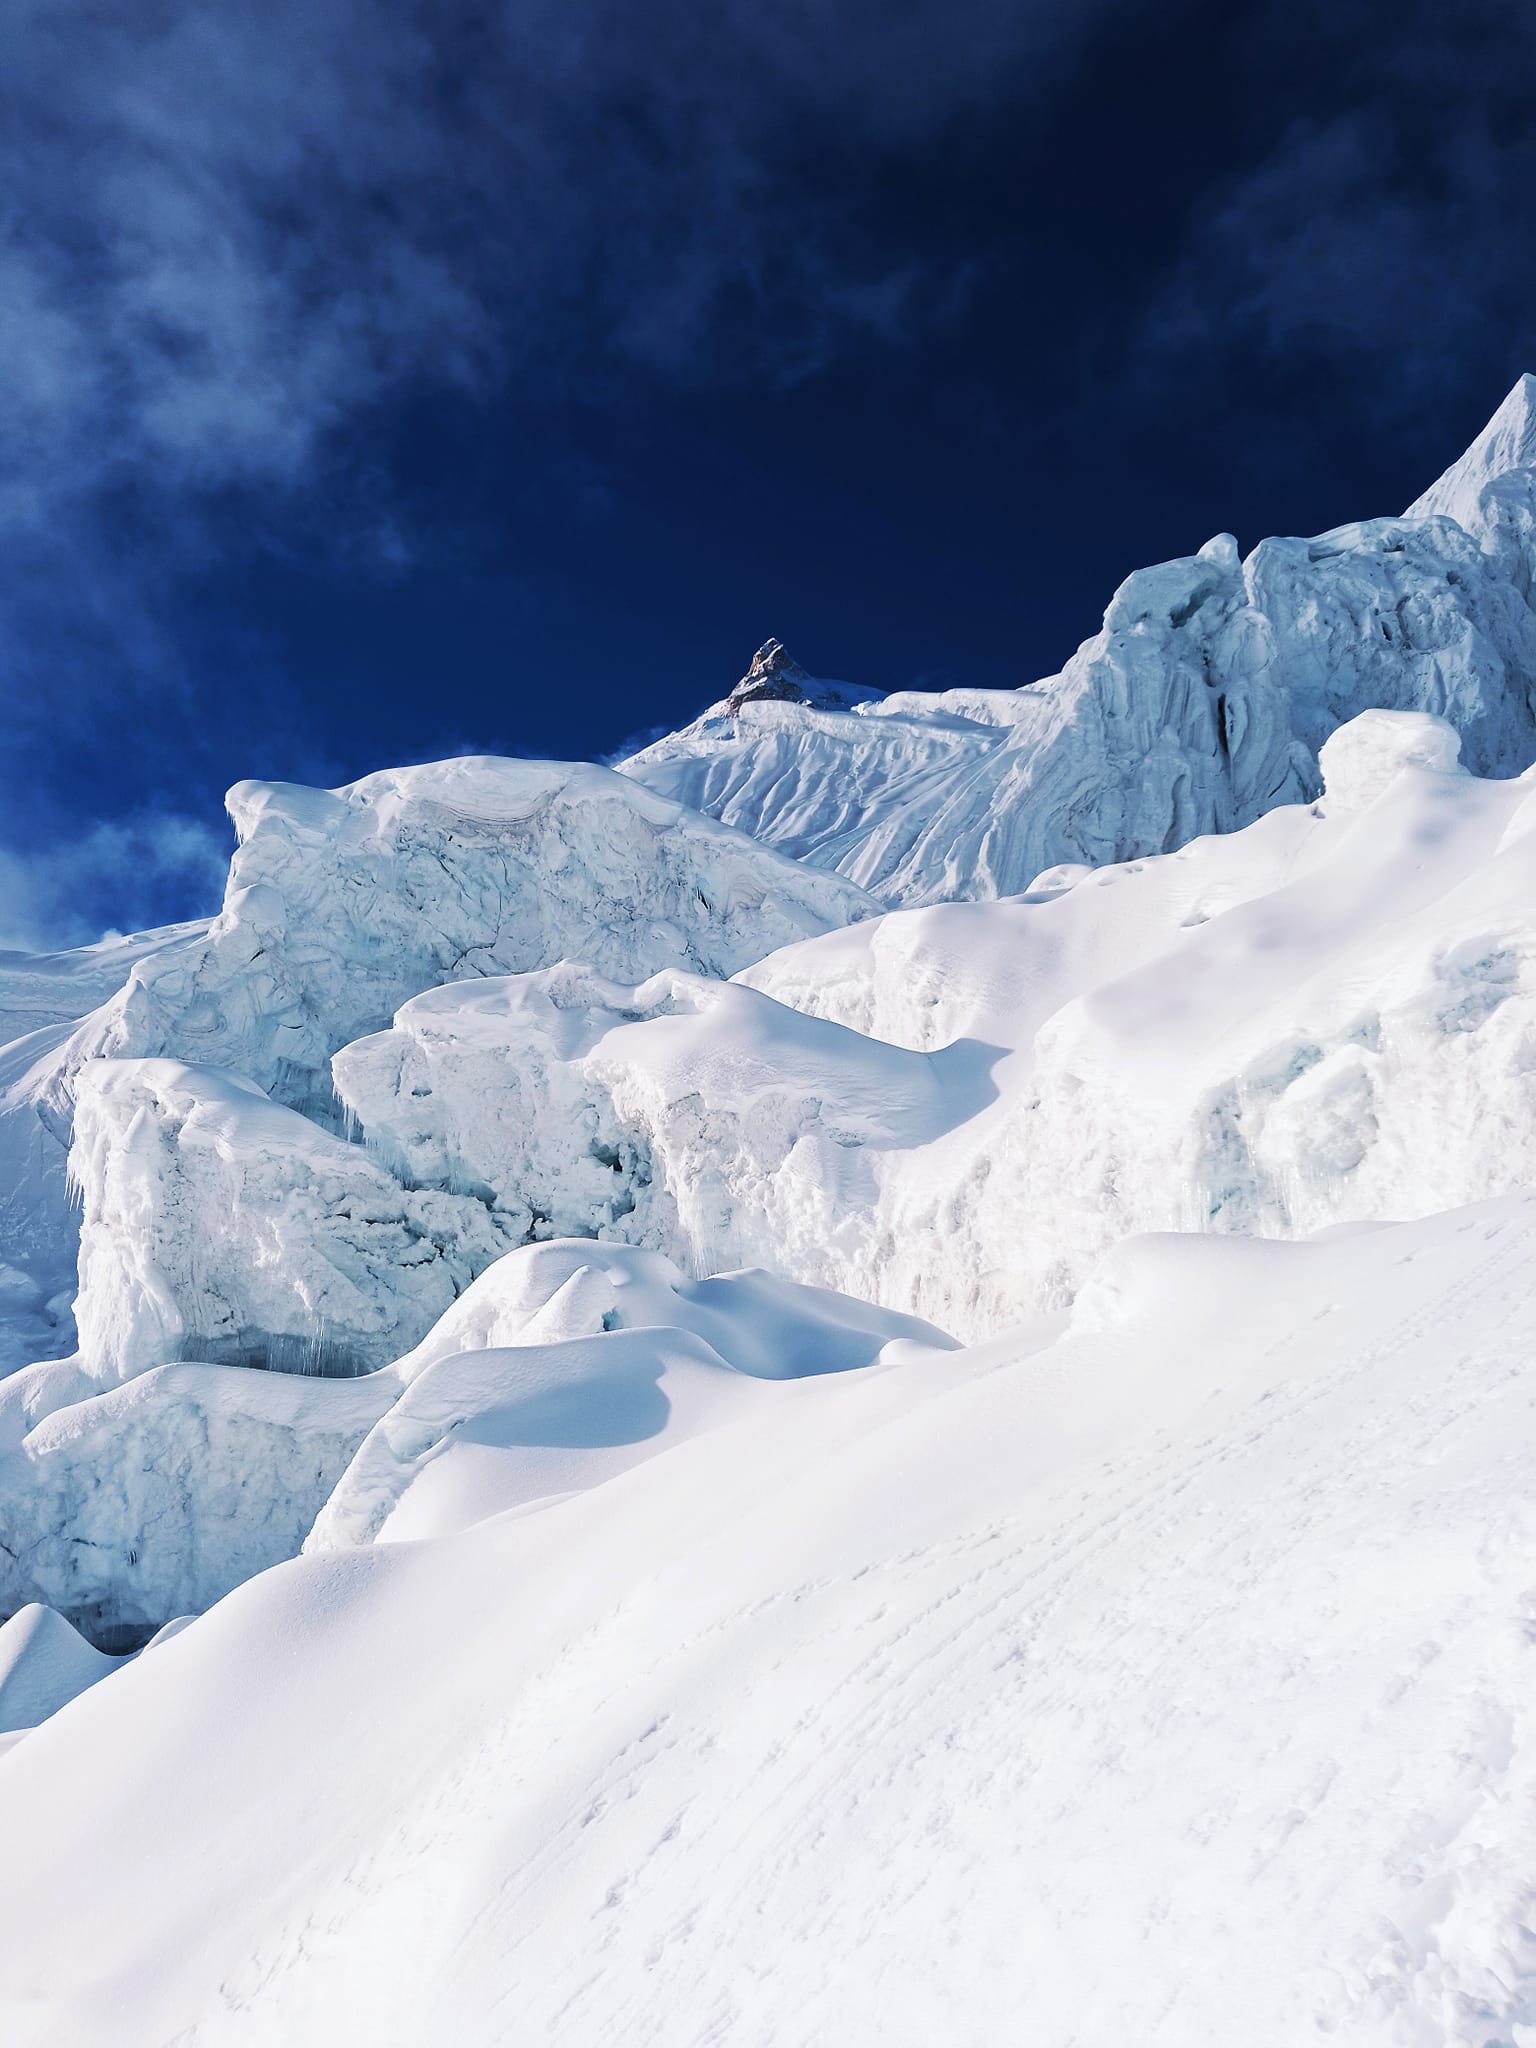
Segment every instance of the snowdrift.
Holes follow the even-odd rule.
[[[466,1289],[414,1349],[388,1367],[355,1378],[317,1377],[206,1362],[159,1366],[103,1391],[72,1365],[17,1375],[0,1392],[1,1608],[44,1602],[103,1644],[135,1643],[176,1617],[204,1609],[251,1576],[311,1546],[331,1548],[456,1527],[476,1514],[588,1486],[738,1412],[757,1384],[862,1368],[909,1349],[947,1350],[953,1340],[921,1322],[756,1271],[692,1281],[656,1253],[571,1240],[534,1246],[503,1257]],[[283,1255],[273,1263],[290,1274],[301,1262]]]

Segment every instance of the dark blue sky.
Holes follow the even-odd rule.
[[[222,789],[243,774],[327,781],[464,748],[598,756],[724,691],[771,631],[815,671],[879,685],[1019,684],[1059,667],[1129,570],[1233,529],[1242,543],[1401,507],[1463,446],[1536,351],[1536,19],[1509,3],[1165,0],[522,0],[503,9],[448,0],[276,0],[260,9],[20,0],[0,85],[0,329],[8,401],[0,420],[0,651],[8,709],[0,822],[0,943],[72,940],[204,908],[217,897]]]

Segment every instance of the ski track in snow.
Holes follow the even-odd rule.
[[[712,1469],[733,1447],[717,1435],[567,1506],[430,1547],[393,1592],[400,1620],[442,1600],[466,1669],[412,1702],[409,1643],[354,1676],[397,1704],[388,1821],[318,1840],[297,1907],[228,1978],[188,2041],[322,2038],[348,2027],[371,2039],[730,2041],[995,2041],[1022,2011],[1038,2039],[1287,2042],[1320,2031],[1353,2041],[1477,2043],[1506,2038],[1536,2010],[1525,1923],[1536,1738],[1527,1701],[1532,1607],[1530,1205],[1507,1205],[1372,1235],[1361,1276],[1339,1246],[1305,1250],[1297,1274],[1207,1271],[1209,1303],[1162,1329],[1159,1304],[1015,1362],[1002,1339],[981,1360],[909,1365],[807,1402],[757,1464],[742,1446],[729,1504]],[[595,1618],[572,1605],[543,1645],[507,1653],[498,1616],[474,1599],[518,1555],[577,1575],[606,1559]],[[1257,1340],[1222,1335],[1245,1297],[1257,1309]],[[679,1523],[651,1541],[663,1482]],[[901,1488],[927,1469],[933,1492],[914,1507]],[[385,1962],[406,1945],[410,1981]]]

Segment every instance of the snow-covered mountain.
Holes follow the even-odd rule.
[[[1536,1301],[1536,382],[1524,378],[1468,454],[1401,518],[1200,555],[1132,576],[1062,675],[1017,692],[884,695],[812,679],[771,642],[726,701],[613,770],[482,758],[400,770],[331,791],[242,783],[226,902],[212,921],[0,969],[0,1309],[16,1369],[0,1380],[0,2040],[147,2048],[173,2043],[951,2044],[1518,2044],[1536,2036],[1528,1845],[1536,1818],[1536,1715],[1530,1705]]]
[[[783,651],[772,641],[732,695],[620,765],[625,773],[802,860],[843,873],[893,906],[1016,895],[1044,868],[1066,862],[1100,865],[1170,850],[1201,833],[1236,829],[1277,805],[1317,795],[1319,747],[1336,726],[1364,708],[1427,710],[1453,723],[1473,773],[1504,776],[1528,765],[1536,748],[1536,615],[1529,601],[1536,569],[1536,378],[1524,376],[1467,454],[1401,517],[1363,521],[1311,539],[1268,539],[1243,560],[1231,535],[1219,535],[1190,557],[1137,572],[1116,591],[1100,629],[1055,676],[1017,691],[898,692],[884,697],[791,674],[788,688],[762,690],[758,670],[783,673]]]

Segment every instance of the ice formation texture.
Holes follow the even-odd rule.
[[[630,980],[669,965],[726,975],[781,943],[843,925],[875,908],[853,885],[790,862],[597,766],[473,758],[378,774],[337,791],[243,782],[228,798],[238,837],[222,913],[213,921],[36,961],[0,957],[0,1002],[23,1022],[50,1021],[0,1053],[0,1325],[0,1369],[64,1348],[77,1237],[63,1179],[78,1074],[101,1058],[167,1058],[244,1075],[282,1104],[334,1122],[328,1061],[335,1048],[382,1023],[410,996],[449,980],[546,966],[571,955]]]
[[[1423,714],[1366,712],[1323,746],[1324,797],[1156,859],[1050,874],[1021,899],[897,912],[770,956],[729,985],[671,974],[625,990],[570,969],[436,991],[404,1007],[393,1028],[337,1055],[336,1084],[378,1154],[415,1184],[478,1189],[511,1232],[550,1217],[553,1227],[655,1246],[697,1272],[754,1261],[924,1316],[969,1337],[1069,1299],[1097,1258],[1127,1232],[1173,1227],[1295,1236],[1330,1224],[1420,1213],[1524,1185],[1536,1163],[1536,781],[1475,779],[1459,768],[1455,730]]]
[[[409,996],[446,981],[546,966],[575,953],[600,971],[633,979],[668,965],[727,975],[778,944],[852,921],[871,907],[854,886],[805,869],[600,767],[476,757],[375,774],[337,791],[246,781],[228,793],[238,840],[222,912],[204,936],[148,958],[133,970],[125,990],[78,1032],[73,1057],[163,1057],[239,1070],[291,1107],[328,1103],[327,1059],[337,1047],[382,1022]]]
[[[68,1351],[74,1332],[69,1308],[75,1292],[77,1232],[66,1185],[66,1128],[61,1129],[51,1107],[58,1095],[68,1040],[81,1017],[118,993],[136,965],[165,950],[195,943],[207,927],[189,924],[53,955],[0,954],[0,1376],[29,1361]]]
[[[307,1372],[353,1372],[383,1365],[407,1348],[509,1242],[481,1203],[465,1196],[405,1189],[360,1150],[266,1098],[253,1082],[217,1070],[191,1068],[166,1059],[90,1062],[79,1078],[71,1167],[83,1199],[78,1320],[82,1366],[104,1379],[122,1379],[166,1361],[189,1358]]]
[[[6,1540],[0,1555],[0,1606],[9,1611],[31,1600],[56,1609],[96,1642],[137,1641],[173,1617],[201,1611],[254,1574],[297,1553],[355,1451],[398,1387],[382,1373],[355,1379],[318,1379],[211,1365],[164,1365],[123,1385],[53,1409],[16,1441],[0,1445],[0,1486]]]
[[[154,2048],[173,2042],[691,2044],[1291,2043],[1325,2036],[1369,2048],[1517,2048],[1536,2032],[1528,1851],[1536,1816],[1532,1357],[1536,1350],[1536,383],[1524,378],[1474,446],[1407,514],[1239,553],[1229,538],[1130,579],[1062,675],[1025,691],[888,697],[816,680],[771,640],[728,699],[618,772],[479,758],[373,776],[336,792],[244,783],[230,798],[240,842],[217,919],[44,959],[1,957],[0,1326],[0,2036],[25,2048]]]

